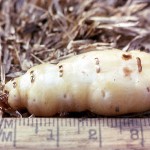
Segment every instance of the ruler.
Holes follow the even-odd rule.
[[[150,149],[150,118],[2,118],[0,121],[0,149],[19,149],[27,150],[32,149],[47,150],[54,149],[52,150],[63,149],[87,149],[122,150],[131,149],[133,150]]]

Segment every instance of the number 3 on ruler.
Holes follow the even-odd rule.
[[[138,140],[139,138],[139,133],[138,129],[130,129],[130,138],[133,140]]]

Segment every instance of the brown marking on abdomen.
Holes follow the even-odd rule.
[[[63,65],[59,65],[59,76],[62,77],[63,75]]]
[[[100,73],[100,64],[99,66],[100,63],[99,58],[95,58],[96,70],[97,73]]]
[[[136,57],[137,61],[137,64],[139,73],[142,72],[142,68],[141,59],[138,57]]]
[[[124,67],[123,70],[125,76],[130,76],[132,72],[132,70],[127,67]]]
[[[122,57],[122,59],[127,60],[131,59],[132,57],[132,55],[128,54],[123,54]]]
[[[33,69],[30,73],[31,77],[30,78],[32,84],[35,80],[35,77]]]
[[[16,82],[13,82],[13,88],[16,88],[17,84]]]

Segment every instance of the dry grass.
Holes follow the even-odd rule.
[[[100,50],[106,48],[110,49],[113,48],[118,48],[127,51],[133,49],[138,49],[150,52],[150,5],[150,1],[146,0],[105,0],[107,1],[99,0],[42,0],[0,0],[0,48],[1,80],[2,86],[10,79],[22,74],[32,66],[45,62],[56,63],[61,60],[73,55],[96,49]]]

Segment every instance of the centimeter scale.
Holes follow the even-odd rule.
[[[51,149],[55,150],[60,149],[95,149],[122,150],[131,149],[133,150],[150,149],[150,118],[2,118],[0,121],[0,149],[21,149],[25,150],[32,149],[48,150]]]

